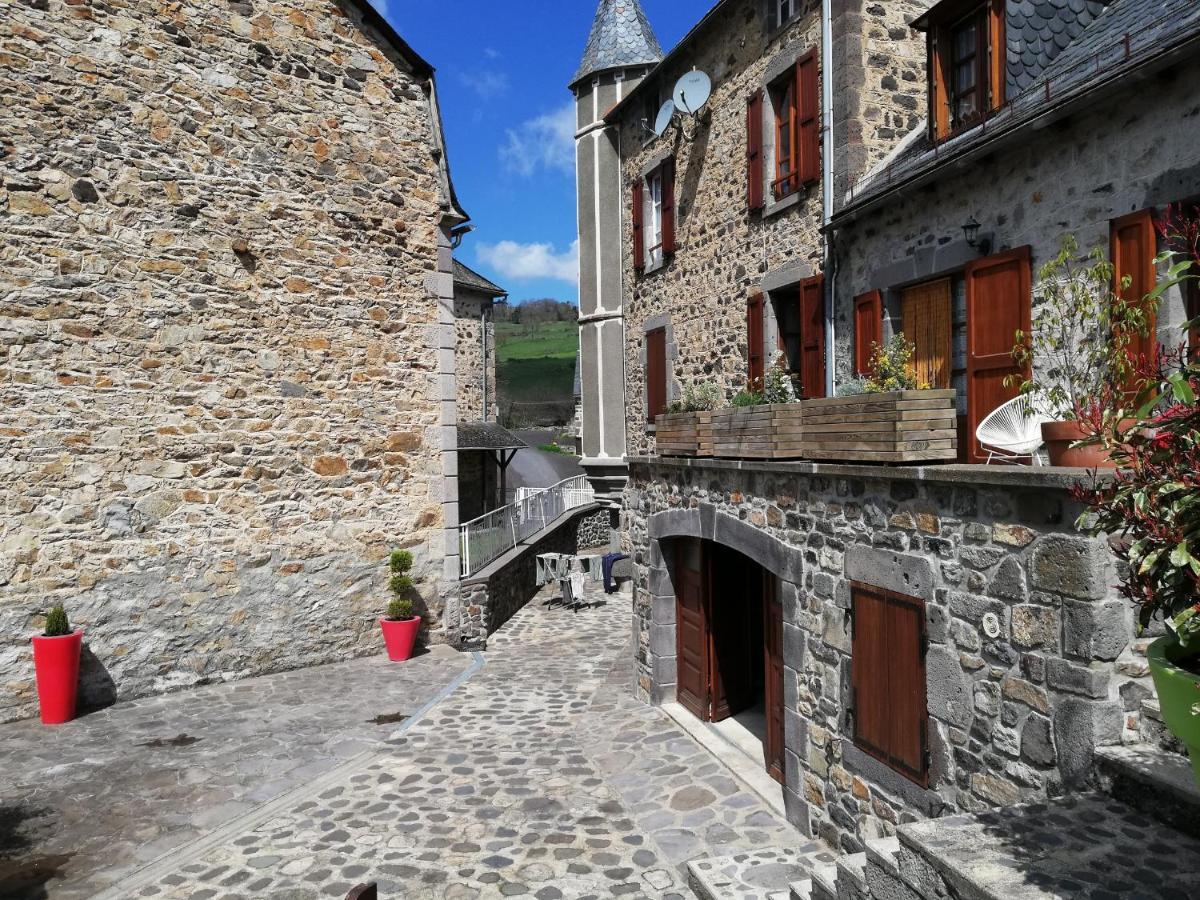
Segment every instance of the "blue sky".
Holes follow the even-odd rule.
[[[577,302],[572,97],[565,87],[578,66],[596,8],[595,0],[518,0],[449,2],[445,0],[372,0],[413,48],[435,66],[452,170],[458,195],[477,228],[460,249],[459,258],[510,291],[513,302],[543,297]],[[643,6],[665,50],[673,46],[712,4],[712,0],[643,0]]]

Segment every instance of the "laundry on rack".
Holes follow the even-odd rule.
[[[605,593],[610,594],[615,592],[616,588],[615,580],[612,573],[615,563],[629,558],[627,554],[619,553],[611,553],[604,556],[602,564],[603,568],[603,581]]]

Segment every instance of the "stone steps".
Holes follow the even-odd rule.
[[[1101,785],[1106,793],[1181,832],[1200,840],[1200,790],[1187,757],[1164,751],[1153,745],[1128,746],[1099,748],[1096,753]]]
[[[779,895],[782,900],[787,900],[791,884],[808,878],[816,867],[824,865],[832,866],[837,855],[818,842],[811,842],[791,849],[770,847],[719,857],[701,857],[687,863],[688,883],[693,893],[701,900],[761,900]]]

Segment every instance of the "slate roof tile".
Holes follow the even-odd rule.
[[[588,75],[604,70],[659,62],[663,56],[663,51],[638,0],[601,0],[580,67],[571,82],[577,82]]]

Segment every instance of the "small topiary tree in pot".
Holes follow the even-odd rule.
[[[414,604],[411,596],[415,588],[410,573],[415,562],[410,551],[397,549],[389,555],[388,568],[389,576],[388,583],[392,598],[388,604],[386,615],[380,622],[390,660],[400,662],[410,660],[422,620],[414,614]]]
[[[75,718],[80,660],[83,631],[71,629],[63,604],[56,604],[46,615],[42,634],[31,637],[41,718],[44,724],[61,724]]]
[[[1165,723],[1188,748],[1196,778],[1200,785],[1200,402],[1200,362],[1184,344],[1141,363],[1138,375],[1143,386],[1133,421],[1117,427],[1111,456],[1118,469],[1109,480],[1075,488],[1076,497],[1091,507],[1080,520],[1079,527],[1095,535],[1108,535],[1111,548],[1123,565],[1122,592],[1139,606],[1139,625],[1143,629],[1159,618],[1167,624],[1169,635],[1152,644],[1148,656]],[[1176,247],[1168,275],[1151,296],[1154,300],[1169,288],[1200,278],[1200,252],[1195,241],[1178,250],[1178,233],[1171,228],[1163,234]],[[1200,231],[1199,209],[1193,223],[1184,233]]]

